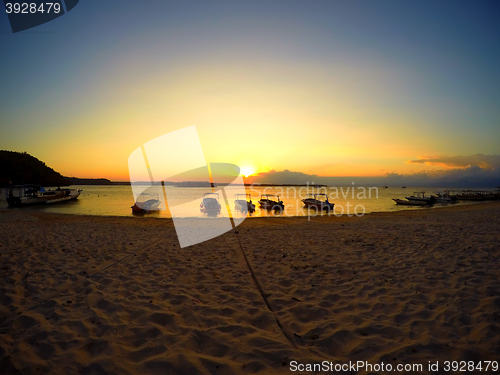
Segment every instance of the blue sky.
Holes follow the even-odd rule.
[[[245,164],[257,171],[286,169],[322,175],[383,175],[387,173],[419,173],[449,166],[407,161],[432,157],[499,153],[500,125],[500,3],[496,1],[267,1],[238,2],[222,1],[110,1],[83,0],[67,15],[35,28],[12,35],[5,12],[0,15],[0,148],[31,153],[64,174],[121,179],[127,176],[127,157],[137,146],[164,133],[196,124],[209,161]],[[320,135],[314,148],[303,147],[303,133],[311,128]],[[272,132],[281,139],[274,148],[259,143],[262,132]],[[73,153],[86,156],[70,163],[58,155]],[[234,137],[243,140],[235,146]]]

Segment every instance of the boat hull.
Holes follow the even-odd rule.
[[[310,199],[303,199],[302,201],[306,207],[310,208],[314,208],[318,210],[329,210],[327,211],[333,210],[334,206],[334,203],[328,203],[316,200]]]
[[[254,212],[255,210],[255,206],[254,204],[247,201],[237,200],[235,202],[235,206],[236,210],[243,212]]]
[[[418,206],[428,206],[431,204],[425,201],[409,200],[396,199],[393,199],[394,202],[399,205]]]
[[[282,210],[284,209],[284,205],[283,203],[270,200],[260,200],[259,203],[260,207],[267,210]]]
[[[450,198],[446,198],[436,197],[434,199],[436,203],[458,203],[457,200],[454,200]]]
[[[59,194],[49,195],[28,196],[16,197],[9,197],[6,199],[9,207],[20,207],[37,205],[52,204],[75,200],[79,197],[81,191],[71,190],[68,195]],[[66,191],[63,192],[66,193]]]
[[[149,213],[153,211],[158,211],[159,209],[160,201],[155,199],[154,199],[143,202],[137,202],[131,207],[133,213]]]

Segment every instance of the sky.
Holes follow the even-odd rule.
[[[317,1],[127,1],[84,0],[66,15],[34,28],[13,34],[5,12],[0,12],[0,149],[27,152],[66,176],[128,180],[128,158],[133,151],[150,140],[195,124],[207,163],[236,163],[245,174],[255,174],[255,180],[279,176],[288,183],[286,170],[306,176],[372,177],[409,176],[415,179],[454,174],[477,176],[477,168],[495,181],[499,175],[500,133],[500,5],[499,1]]]

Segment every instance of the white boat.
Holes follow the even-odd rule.
[[[200,210],[202,213],[206,213],[210,215],[215,215],[220,213],[221,209],[221,205],[219,202],[219,194],[217,193],[206,193],[203,197],[202,201],[200,204]]]
[[[415,192],[413,193],[414,195],[406,197],[405,198],[410,201],[415,201],[424,202],[427,204],[431,204],[434,202],[434,198],[432,196],[430,197],[425,197],[425,192],[423,191],[421,192]]]
[[[436,195],[432,195],[433,198],[436,203],[457,203],[458,201],[458,199],[454,196],[450,196],[450,194],[446,191],[442,192],[435,192]]]
[[[326,210],[330,211],[333,210],[334,204],[335,203],[330,203],[328,200],[328,195],[323,193],[316,194],[312,193],[308,194],[306,198],[302,200],[302,201],[306,207],[310,207],[315,208],[319,210]]]
[[[430,204],[424,201],[415,201],[399,199],[394,199],[392,200],[396,202],[396,204],[401,205],[421,206],[427,206]]]
[[[254,205],[251,199],[251,194],[236,194],[234,203],[235,205],[236,210],[243,212],[254,212],[255,210],[255,203]]]
[[[39,185],[33,184],[26,184],[24,185],[17,185],[6,188],[6,201],[10,207],[19,207],[31,205],[50,204],[73,200],[78,198],[82,190],[57,187],[59,188],[52,190],[46,190]]]
[[[148,213],[154,211],[159,211],[160,200],[158,198],[158,194],[151,194],[142,192],[138,197],[135,203],[131,208],[133,213]]]

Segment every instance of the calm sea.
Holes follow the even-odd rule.
[[[252,200],[256,206],[256,212],[247,215],[254,217],[282,215],[280,216],[314,216],[315,211],[304,208],[301,200],[309,193],[328,193],[329,201],[335,203],[334,215],[346,214],[350,215],[374,212],[390,212],[402,210],[421,210],[426,208],[396,205],[391,198],[402,198],[412,194],[417,191],[425,191],[429,195],[442,190],[437,188],[404,188],[399,187],[375,188],[353,186],[320,188],[305,187],[254,187],[246,187],[246,192],[252,195]],[[24,207],[21,210],[41,210],[45,212],[90,215],[121,216],[132,216],[131,207],[134,203],[131,186],[71,186],[83,190],[79,198],[73,201],[48,205]],[[183,207],[182,217],[204,217],[199,208],[203,194],[207,192],[207,188],[180,188],[167,186],[166,189],[178,189],[174,192],[181,197],[183,202],[191,202]],[[278,194],[285,204],[285,211],[279,214],[259,208],[258,201],[261,194]],[[244,216],[244,214],[234,210],[234,196],[236,189],[229,187],[224,189],[228,200],[228,210],[236,217]],[[170,212],[167,208],[145,215],[152,217],[171,217]],[[7,207],[5,200],[5,189],[1,189],[0,209]],[[219,192],[222,206],[224,201],[220,187],[214,190]],[[441,207],[444,205],[436,204],[434,208]],[[228,215],[221,213],[219,217]],[[173,190],[167,190],[167,197],[169,192]],[[458,203],[462,205],[471,203]]]

